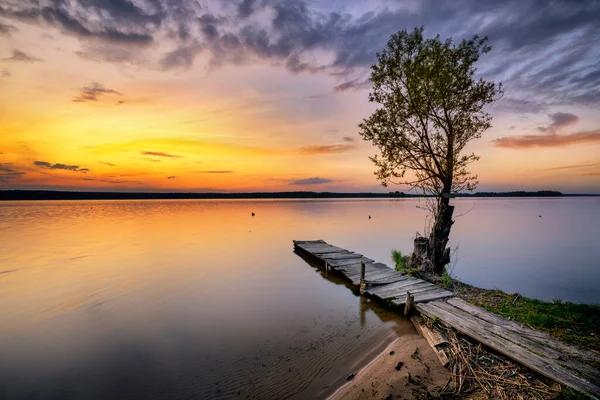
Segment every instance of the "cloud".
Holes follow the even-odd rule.
[[[332,145],[321,145],[309,146],[301,148],[299,152],[303,154],[328,154],[341,153],[351,151],[356,149],[356,145],[344,144],[336,144]]]
[[[545,132],[550,131],[548,132],[553,132],[564,127],[576,124],[579,120],[579,117],[573,114],[569,113],[558,112],[556,113],[548,115],[552,121],[552,123],[546,127],[539,127],[538,130]]]
[[[114,168],[115,164],[107,162],[99,161],[100,164],[108,165],[109,166],[113,166]]]
[[[139,152],[144,155],[160,157],[173,158],[181,158],[181,156],[167,153],[163,152],[149,151],[141,151],[143,152]]]
[[[342,139],[343,141],[348,142],[353,142],[356,140],[353,138],[348,136],[344,136]]]
[[[81,180],[100,182],[114,184],[131,184],[129,183],[137,184],[141,184],[144,182],[133,180],[115,180],[107,179],[93,178],[85,177],[80,179],[83,179]]]
[[[99,101],[102,96],[106,95],[114,95],[123,96],[123,94],[117,91],[112,89],[106,88],[101,84],[96,82],[92,82],[89,86],[83,87],[80,92],[72,101],[78,103],[91,102],[95,102]]]
[[[85,60],[97,62],[119,63],[140,64],[142,61],[141,56],[133,49],[129,46],[101,45],[90,45],[92,46],[87,46],[75,53],[76,55]]]
[[[21,177],[26,172],[19,171],[14,168],[11,163],[0,163],[0,182],[5,183],[12,181]]]
[[[176,179],[179,177],[175,176],[168,176],[167,179],[169,180]]]
[[[569,169],[584,169],[591,168],[600,167],[600,163],[589,163],[585,164],[567,165],[564,166],[545,168],[539,170],[543,171],[564,170]]]
[[[33,56],[31,56],[19,50],[14,49],[11,57],[6,58],[2,59],[5,61],[20,62],[33,63],[37,62],[41,62],[42,60]]]
[[[203,171],[197,171],[198,173],[211,174],[225,174],[234,173],[234,171],[230,170],[207,170]]]
[[[12,7],[0,7],[0,16],[46,27],[50,27],[58,29],[65,34],[77,37],[83,40],[88,40],[131,45],[136,46],[147,46],[153,42],[152,32],[158,27],[162,19],[159,11],[150,13],[138,7],[134,3],[124,0],[107,1],[103,0],[82,0],[77,2],[55,1],[47,3],[41,3],[37,1],[14,3]]]
[[[257,0],[243,0],[238,4],[237,9],[237,13],[240,18],[246,18],[253,14],[256,1]]]
[[[3,69],[1,72],[0,76],[4,78],[10,77],[12,75],[10,71],[6,69]]]
[[[4,24],[1,20],[0,22],[0,36],[11,36],[12,33],[20,31],[15,26],[7,24]]]
[[[364,79],[355,79],[344,82],[335,86],[333,89],[334,92],[341,92],[353,90],[358,90],[367,88],[371,87],[371,80],[362,78]]]
[[[37,160],[33,162],[34,166],[50,169],[54,169],[67,170],[69,171],[85,173],[89,172],[89,168],[80,168],[79,166],[75,165],[70,165],[59,163],[55,163],[53,164],[49,162],[45,161],[37,161]]]
[[[162,70],[185,69],[189,69],[193,64],[196,57],[203,49],[202,45],[197,44],[195,45],[187,46],[178,48],[168,53],[161,59],[159,63]]]
[[[541,0],[501,2],[474,0],[464,0],[458,3],[423,0],[411,2],[359,2],[355,0],[340,3],[297,0],[240,0],[231,3],[209,0],[201,3],[195,0],[86,0],[14,1],[0,6],[0,18],[56,30],[79,39],[84,47],[77,54],[81,57],[97,62],[139,63],[151,69],[173,70],[191,68],[202,53],[212,69],[231,64],[259,63],[278,66],[294,73],[324,74],[338,79],[333,92],[367,89],[368,69],[393,32],[424,25],[428,36],[454,37],[456,41],[476,33],[489,36],[493,51],[481,60],[480,73],[487,78],[504,81],[511,98],[500,101],[496,106],[509,112],[537,112],[556,105],[579,104],[593,106],[600,104],[600,69],[596,61],[600,46],[593,38],[600,36],[600,26],[597,22],[600,6],[598,0],[560,0],[549,2]],[[159,55],[154,49],[169,49]]]
[[[330,179],[323,178],[317,177],[313,177],[311,178],[301,179],[293,181],[288,184],[293,185],[316,185],[334,182]]]
[[[507,137],[503,137],[492,141],[493,144],[497,147],[519,149],[541,147],[559,147],[585,143],[593,143],[600,142],[600,129],[598,130],[576,132],[571,134],[566,134],[562,135],[554,133],[542,135],[527,135]]]
[[[492,141],[496,147],[514,148],[551,147],[568,146],[573,144],[599,142],[600,140],[600,130],[585,131],[581,131],[569,134],[559,134],[558,132],[563,128],[577,124],[580,118],[575,114],[562,112],[558,112],[548,115],[551,121],[547,126],[539,127],[536,129],[547,134],[541,135],[527,135],[504,137],[499,138]]]

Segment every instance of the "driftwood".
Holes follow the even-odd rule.
[[[421,318],[417,316],[413,316],[409,318],[419,333],[429,344],[436,354],[440,362],[444,367],[448,367],[449,361],[447,354],[447,348],[448,342],[446,339],[439,331],[432,329],[425,324],[423,322]]]

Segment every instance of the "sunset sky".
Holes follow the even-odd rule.
[[[359,138],[357,125],[376,108],[368,102],[369,67],[392,33],[424,25],[426,36],[465,38],[474,34],[487,35],[494,50],[480,60],[478,75],[505,84],[505,96],[490,109],[494,126],[468,148],[482,157],[470,169],[479,176],[479,191],[531,190],[548,189],[572,193],[600,193],[600,1],[453,1],[331,0],[327,1],[275,0],[204,1],[200,0],[0,0],[0,189],[43,189],[137,191],[375,191],[408,190],[404,187],[382,188],[373,175],[374,166],[367,158],[377,150]]]

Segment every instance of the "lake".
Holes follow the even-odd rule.
[[[415,234],[424,230],[425,214],[418,199],[344,200],[196,200],[0,202],[0,399],[35,399],[320,398],[332,392],[352,372],[393,339],[413,330],[409,323],[373,303],[363,301],[341,281],[313,267],[293,253],[292,239],[321,239],[391,265],[391,249],[410,252]],[[597,242],[600,235],[600,198],[453,199],[458,217],[451,234],[452,246],[457,248],[452,269],[455,276],[468,283],[547,300],[600,303],[600,255]]]

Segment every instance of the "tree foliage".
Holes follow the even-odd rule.
[[[429,203],[434,220],[425,253],[413,254],[410,262],[441,276],[446,265],[450,260],[450,251],[446,248],[452,224],[453,207],[449,205],[450,194],[473,189],[477,186],[477,176],[470,173],[467,168],[469,164],[479,159],[474,153],[467,154],[462,151],[470,141],[481,137],[482,133],[490,127],[492,117],[483,109],[503,95],[502,85],[475,78],[475,64],[481,56],[491,50],[486,38],[475,36],[456,45],[449,39],[441,41],[439,35],[432,39],[424,39],[422,26],[409,33],[404,30],[392,35],[383,51],[377,54],[377,62],[371,69],[372,91],[369,95],[369,101],[379,103],[380,107],[360,124],[360,135],[378,147],[381,154],[371,157],[377,168],[375,173],[385,187],[389,183],[407,184],[435,197],[436,201]],[[405,176],[409,170],[413,173],[409,180]]]
[[[424,39],[422,26],[409,33],[404,30],[392,35],[383,51],[377,54],[377,62],[371,69],[372,91],[369,96],[369,101],[378,103],[382,106],[360,124],[360,133],[363,139],[373,142],[380,150],[381,155],[370,157],[377,167],[376,174],[385,187],[389,183],[399,183],[422,189],[426,193],[440,196],[444,193],[457,193],[464,190],[474,190],[478,178],[467,170],[467,166],[479,158],[474,154],[461,154],[468,142],[481,137],[482,132],[491,126],[491,116],[482,109],[495,101],[502,93],[502,85],[475,79],[475,64],[481,55],[490,51],[491,47],[486,44],[487,39],[476,36],[457,45],[453,44],[451,39],[441,42],[439,35],[432,39]],[[413,171],[414,178],[404,180],[407,170]]]

